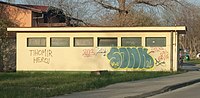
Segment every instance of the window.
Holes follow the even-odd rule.
[[[74,40],[74,47],[93,47],[94,46],[93,39],[92,37],[75,37]]]
[[[50,39],[50,46],[53,47],[70,47],[70,38],[68,37],[53,37],[51,38]]]
[[[32,38],[27,38],[27,46],[30,47],[46,47],[46,38],[44,37],[30,37]]]
[[[98,46],[109,47],[113,46],[117,46],[117,38],[98,38]]]
[[[146,47],[165,47],[166,45],[166,37],[146,37]]]
[[[121,45],[124,46],[143,46],[141,45],[142,39],[141,37],[140,37],[122,37],[121,40]]]

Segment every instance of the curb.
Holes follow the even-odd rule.
[[[194,84],[200,82],[200,78],[198,79],[192,80],[187,82],[175,84],[176,85],[167,86],[158,90],[145,93],[144,93],[140,95],[132,96],[128,96],[124,98],[144,98],[152,96],[163,93],[170,91],[175,90],[179,88],[180,88]]]

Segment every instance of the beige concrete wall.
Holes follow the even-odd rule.
[[[170,55],[171,51],[170,50],[172,45],[170,32],[122,32],[118,33],[108,32],[101,33],[97,32],[89,33],[78,33],[80,32],[72,33],[57,33],[59,32],[53,33],[54,32],[48,33],[34,33],[29,32],[25,33],[17,33],[17,71],[94,71],[98,70],[121,71],[143,70],[148,71],[170,71],[171,64],[170,60],[173,59]],[[97,37],[118,37],[118,47],[113,48],[109,47],[97,47]],[[121,40],[120,42],[121,37],[142,37],[142,47],[121,47]],[[94,47],[73,47],[73,37],[94,37]],[[166,37],[166,47],[145,47],[145,37]],[[50,47],[50,37],[70,37],[70,43],[71,41],[70,47]],[[27,37],[47,37],[47,47],[27,47]],[[142,54],[137,57],[131,56],[135,53],[135,54]],[[138,62],[138,60],[142,60],[137,66],[135,62]],[[130,53],[133,49],[137,51],[137,53],[135,52]],[[34,52],[39,52],[39,55]],[[119,51],[113,51],[117,49]],[[177,67],[172,67],[175,68]]]
[[[172,44],[173,48],[173,70],[171,71],[177,71],[179,67],[179,63],[178,65],[179,61],[178,63],[179,59],[179,43],[178,39],[179,37],[177,32],[172,32],[173,34],[173,46]]]
[[[18,25],[20,27],[31,27],[32,25],[32,11],[27,9],[20,8],[15,6],[5,4],[1,4],[1,6],[4,6],[5,10],[8,15],[8,16],[13,22],[14,23]]]

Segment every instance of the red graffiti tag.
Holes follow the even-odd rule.
[[[90,57],[95,55],[94,49],[84,49],[82,55],[84,57]]]
[[[160,61],[164,61],[169,58],[169,55],[167,51],[161,51],[159,56],[158,59]]]
[[[151,52],[154,52],[152,53],[157,52],[164,51],[165,49],[161,47],[153,47],[155,48],[151,48]]]

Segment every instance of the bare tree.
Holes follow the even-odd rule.
[[[200,11],[200,7],[193,5],[191,5],[187,7],[181,7],[183,8],[178,11],[182,12],[182,13],[176,16],[176,23],[179,25],[186,25],[187,27],[187,34],[184,36],[180,36],[180,43],[181,47],[185,50],[189,50],[189,52],[191,56],[191,57],[195,57],[198,52],[200,52],[200,38],[199,40],[200,33],[199,35],[200,27],[199,29],[200,25],[200,13],[199,15]]]
[[[116,0],[118,1],[114,0],[92,0],[101,6],[102,7],[106,9],[112,10],[118,12],[119,21],[118,22],[118,26],[125,26],[125,23],[128,13],[131,13],[129,12],[135,9],[138,9],[138,5],[142,6],[155,7],[161,7],[168,10],[171,10],[171,7],[175,6],[175,4],[183,4],[177,0]]]
[[[154,26],[158,26],[160,25],[159,21],[159,17],[155,15],[152,13],[148,13],[143,10],[135,11],[131,10],[133,11],[131,11],[127,14],[126,15],[123,21],[124,22],[120,24],[124,24],[122,25],[128,27],[133,26],[150,26],[148,25]],[[120,20],[119,14],[117,13],[107,13],[109,14],[102,15],[100,22],[99,20],[99,25],[104,26],[119,26],[119,22],[123,22],[118,20]]]
[[[0,4],[0,14],[1,12],[0,17],[0,71],[15,71],[15,50],[16,52],[15,47],[15,40],[10,38],[9,34],[7,33],[6,28],[10,26],[15,26],[17,25],[10,20],[6,11],[6,6]]]
[[[180,39],[180,48],[184,49],[182,50],[187,50],[192,58],[194,58],[199,51],[200,53],[200,41],[199,36],[200,36],[199,32],[200,30],[200,11],[200,6],[186,2],[182,2],[182,4],[181,6],[177,6],[179,5],[173,7],[174,10],[168,11],[164,11],[164,13],[162,13],[162,25],[169,25],[173,26],[178,25],[183,25],[187,27],[186,35],[181,35],[179,39]]]

